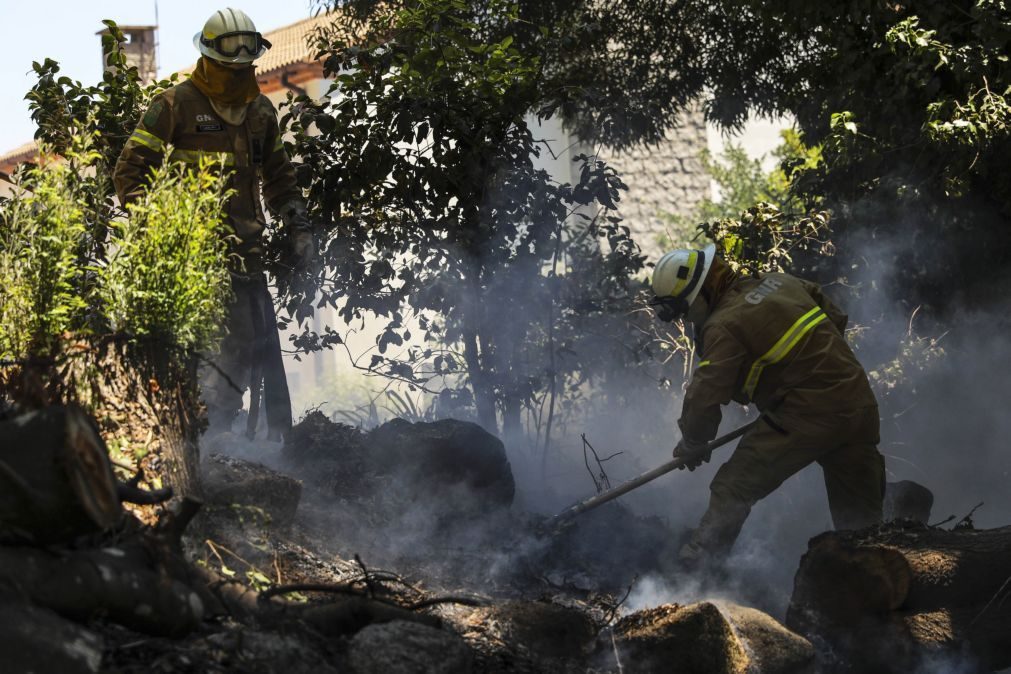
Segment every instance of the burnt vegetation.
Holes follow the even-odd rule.
[[[39,81],[27,96],[44,150],[41,162],[18,170],[14,195],[0,202],[0,549],[0,636],[11,671],[700,672],[992,671],[1011,665],[1011,542],[1007,528],[976,528],[971,514],[947,528],[929,520],[933,495],[907,482],[889,492],[892,522],[866,531],[821,533],[800,556],[776,561],[796,574],[789,603],[775,580],[731,572],[703,583],[673,566],[682,526],[636,501],[608,504],[561,530],[545,528],[545,513],[564,501],[565,440],[590,426],[624,433],[620,450],[575,457],[580,492],[613,484],[652,460],[623,448],[673,444],[676,394],[692,361],[688,337],[655,324],[646,306],[646,258],[620,219],[623,178],[592,151],[656,143],[696,104],[720,129],[739,129],[754,112],[794,119],[771,176],[739,153],[705,160],[723,195],[677,225],[713,242],[738,270],[791,270],[831,286],[841,303],[861,307],[851,335],[881,402],[890,465],[912,465],[948,509],[996,497],[976,519],[1006,525],[1008,460],[991,407],[1008,385],[976,385],[1004,359],[1011,209],[1008,174],[1011,13],[1003,2],[660,2],[352,0],[314,5],[334,18],[312,38],[333,88],[323,101],[291,96],[280,112],[322,252],[314,269],[289,272],[284,235],[273,231],[268,246],[283,339],[298,354],[334,348],[378,382],[401,418],[347,425],[317,410],[306,414],[280,446],[226,434],[206,439],[196,373],[213,363],[228,295],[228,253],[221,232],[222,167],[161,168],[143,200],[123,213],[112,196],[110,169],[150,98],[172,82],[143,87],[115,46],[123,37],[109,21],[113,69],[94,87],[61,77],[55,61],[34,64]],[[552,155],[541,124],[555,118],[580,140],[571,182],[558,181],[537,161]],[[349,332],[373,330],[375,349],[353,354]]]

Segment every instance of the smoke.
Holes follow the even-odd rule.
[[[910,246],[932,245],[928,243],[877,234],[849,238],[842,253],[855,262],[848,275],[826,290],[849,313],[855,352],[872,377],[881,413],[881,444],[889,482],[912,479],[934,492],[933,523],[954,515],[958,521],[982,502],[972,519],[978,528],[1002,526],[1011,522],[1011,490],[1007,489],[1011,466],[1011,416],[1002,409],[1011,398],[1009,319],[1011,304],[961,310],[943,319],[910,305],[893,281],[896,260],[903,259]],[[681,402],[677,389],[665,390],[632,369],[621,376],[608,378],[596,393],[599,402],[569,420],[553,448],[546,475],[540,474],[540,461],[513,447],[511,456],[525,507],[550,514],[593,494],[597,466],[585,467],[580,436],[584,432],[602,457],[623,452],[603,465],[613,486],[667,461],[679,436],[675,425]],[[812,463],[755,506],[727,563],[731,575],[720,589],[702,588],[696,580],[665,575],[640,578],[626,605],[629,609],[701,599],[701,590],[763,609],[782,619],[792,591],[793,577],[810,538],[833,527],[821,469]],[[663,517],[674,539],[696,525],[708,502],[708,486],[717,469],[734,451],[731,446],[718,451],[710,463],[693,472],[674,472],[619,499],[638,514]],[[747,421],[743,411],[733,404],[725,409],[722,433]]]
[[[998,526],[1011,522],[1011,492],[1007,488],[1011,465],[1008,440],[1011,435],[1011,417],[1004,412],[1005,401],[1011,399],[1011,380],[1005,374],[1011,353],[1009,302],[963,308],[941,317],[911,306],[894,283],[895,261],[908,258],[910,249],[937,244],[874,233],[850,242],[863,262],[861,273],[848,281],[861,287],[860,299],[850,305],[851,323],[868,327],[857,339],[857,355],[877,376],[876,387],[882,418],[880,451],[885,455],[889,481],[908,479],[924,484],[935,493],[934,518],[937,522],[952,514],[963,518],[977,503],[985,503],[973,518],[980,529]],[[893,229],[902,233],[902,223]]]
[[[638,516],[660,518],[638,529],[614,510],[585,516],[586,526],[560,543],[532,532],[533,515],[551,515],[593,494],[603,471],[613,486],[666,462],[679,437],[676,424],[682,404],[676,377],[674,387],[658,386],[656,373],[618,357],[613,342],[582,342],[582,362],[597,363],[606,374],[565,393],[551,444],[546,451],[527,441],[506,446],[518,490],[512,512],[487,512],[478,494],[452,489],[378,520],[369,508],[333,494],[308,494],[303,509],[306,523],[344,557],[357,553],[380,564],[413,569],[458,586],[491,588],[527,582],[538,573],[554,585],[616,591],[638,575],[624,606],[627,612],[659,605],[717,598],[757,607],[782,620],[792,591],[793,577],[810,538],[832,528],[821,468],[811,464],[754,507],[726,565],[728,575],[718,586],[677,570],[676,553],[684,534],[697,524],[709,501],[709,483],[734,446],[719,449],[711,462],[692,472],[674,472],[621,498],[618,502]],[[863,236],[849,236],[838,248],[847,274],[827,290],[850,315],[856,354],[873,378],[882,417],[881,444],[890,481],[913,480],[930,488],[935,496],[933,521],[966,515],[978,502],[985,504],[974,517],[977,527],[1001,526],[1011,520],[1010,455],[1011,418],[1002,408],[1011,399],[1009,306],[966,309],[944,320],[917,314],[893,283],[894,268],[912,247],[935,245],[931,241],[882,236],[881,228]],[[743,424],[749,416],[735,404],[724,409],[723,433]],[[242,455],[291,473],[279,456],[253,452]],[[923,672],[962,671],[960,661],[937,660]],[[583,434],[607,462],[586,464]],[[404,490],[396,479],[385,485],[381,500]],[[500,288],[519,307],[523,289]],[[909,223],[889,224],[897,233]]]
[[[980,662],[970,653],[965,652],[961,653],[947,654],[926,657],[921,661],[916,669],[912,674],[974,674],[981,671]]]

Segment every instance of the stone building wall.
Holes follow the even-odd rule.
[[[598,155],[616,170],[630,189],[622,194],[619,209],[624,224],[630,228],[635,239],[651,261],[655,261],[666,247],[662,240],[669,226],[664,214],[688,215],[701,199],[711,195],[710,177],[703,171],[700,155],[707,146],[707,129],[701,108],[685,113],[680,127],[669,132],[665,141],[653,146],[644,146],[621,152],[604,149]]]

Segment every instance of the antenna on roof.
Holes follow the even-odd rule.
[[[160,26],[158,6],[158,0],[154,0],[155,24],[155,41],[156,63],[160,65],[161,64],[160,51]],[[157,79],[157,72],[155,75],[155,79]]]

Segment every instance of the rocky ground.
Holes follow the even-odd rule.
[[[22,565],[24,577],[1,579],[0,602],[8,619],[0,637],[10,655],[3,671],[120,672],[355,672],[359,674],[411,672],[597,672],[778,673],[854,671],[824,638],[811,643],[759,610],[718,600],[659,605],[634,612],[624,604],[638,577],[670,577],[680,572],[670,566],[680,536],[659,519],[638,517],[616,502],[590,512],[562,531],[547,531],[544,519],[512,507],[515,483],[501,442],[474,425],[450,420],[421,425],[397,420],[367,433],[312,413],[297,426],[283,446],[226,434],[203,441],[201,470],[203,505],[192,520],[185,503],[162,507],[157,527],[144,526],[134,520],[59,548],[0,547],[0,553]],[[73,601],[53,594],[50,568],[59,569],[72,595],[76,583],[92,588]],[[873,533],[855,540],[849,559],[863,559],[882,536]],[[933,671],[986,671],[980,660],[963,658]],[[833,571],[836,558],[829,553],[829,565],[816,568],[815,580]],[[812,606],[825,594],[813,586]]]
[[[543,519],[510,509],[515,485],[499,441],[470,425],[451,422],[413,426],[400,421],[367,433],[333,423],[317,412],[301,422],[283,448],[226,435],[206,444],[202,469],[207,502],[202,513],[188,528],[184,541],[189,557],[224,580],[237,580],[266,594],[280,588],[286,601],[315,608],[340,607],[341,617],[322,623],[277,626],[225,616],[216,617],[182,639],[154,638],[102,622],[91,624],[104,642],[103,671],[304,672],[577,672],[666,671],[674,661],[682,672],[805,672],[815,657],[811,645],[762,613],[741,607],[703,603],[628,613],[621,603],[636,575],[663,570],[677,539],[660,520],[637,517],[619,505],[604,507],[556,535],[542,532]],[[364,598],[403,612],[384,615],[351,604]]]

